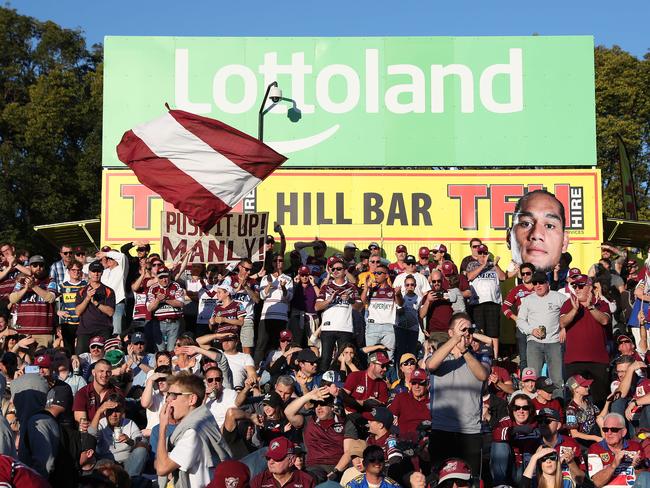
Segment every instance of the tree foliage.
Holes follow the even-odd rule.
[[[620,135],[626,146],[632,165],[637,197],[638,216],[640,220],[650,220],[650,52],[641,60],[626,52],[617,46],[610,48],[600,46],[595,49],[597,130],[598,165],[602,173],[603,195],[603,213],[605,217],[623,217],[621,182],[619,163],[619,153],[615,135]]]
[[[100,212],[102,95],[102,46],[87,47],[81,31],[65,29],[50,21],[43,22],[19,14],[13,9],[0,7],[0,240],[9,240],[19,246],[41,251],[43,244],[35,239],[33,225],[98,217]],[[602,170],[603,192],[603,212],[605,217],[623,217],[617,134],[624,139],[633,165],[640,219],[650,220],[650,53],[640,60],[616,46],[611,48],[597,47],[595,52],[598,167]]]
[[[0,8],[0,238],[33,249],[39,245],[34,240],[33,225],[98,217],[100,209],[101,144],[102,56],[100,46],[88,51],[82,32],[63,28],[52,22],[41,22],[33,18],[21,15],[11,8]]]

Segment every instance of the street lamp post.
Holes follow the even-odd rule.
[[[272,107],[282,99],[282,92],[278,86],[277,81],[274,81],[267,86],[259,111],[258,116],[258,139],[263,142],[264,122],[264,115],[273,108]],[[269,108],[265,110],[265,106],[266,102],[269,97],[273,103]]]

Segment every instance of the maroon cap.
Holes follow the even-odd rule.
[[[573,284],[576,285],[592,285],[592,281],[590,277],[586,275],[582,274],[578,275],[577,274],[574,278]]]
[[[576,277],[574,276],[580,275],[582,274],[580,269],[575,267],[569,270],[568,275],[571,278]]]
[[[416,382],[427,382],[427,373],[422,369],[418,369],[420,368],[414,370],[412,374],[410,379],[411,383]]]
[[[445,262],[444,260],[441,266],[441,270],[444,276],[451,276],[459,273],[454,263],[450,261],[446,260]]]
[[[98,345],[104,347],[105,343],[105,341],[104,337],[100,336],[93,336],[90,341],[89,346]]]
[[[164,266],[160,268],[156,274],[157,277],[159,278],[165,276],[170,276],[170,270],[166,267]]]
[[[292,332],[289,330],[282,330],[280,333],[279,337],[281,341],[291,341],[293,338]]]
[[[467,464],[463,460],[454,458],[447,461],[439,472],[439,477],[438,484],[440,484],[448,479],[452,479],[469,480],[471,477],[471,470]]]
[[[636,260],[631,259],[626,262],[627,267],[637,266],[638,264]]]
[[[85,248],[81,247],[82,246],[78,246],[73,249],[73,251],[76,253],[86,253],[86,252]]]
[[[40,355],[35,358],[34,365],[40,367],[47,368],[51,367],[52,361],[50,356],[48,355]]]
[[[311,273],[309,267],[303,265],[303,266],[300,267],[298,271],[298,274],[302,276],[309,276]]]
[[[390,362],[390,360],[386,353],[382,351],[378,351],[371,353],[368,358],[369,362],[374,362],[382,364],[382,365],[391,363]]]
[[[395,251],[396,253],[403,252],[407,252],[407,249],[405,245],[401,244],[397,246]]]
[[[113,249],[111,247],[106,245],[105,247],[104,245],[101,249],[102,252],[109,252]]]
[[[278,437],[272,440],[265,455],[267,459],[271,459],[275,461],[280,461],[284,459],[288,454],[292,454],[294,451],[294,444],[285,437]]]
[[[484,244],[482,244],[477,248],[477,252],[488,252],[488,247]]]
[[[445,245],[444,244],[440,244],[438,248],[438,252],[445,253],[447,252],[447,249]]]
[[[339,263],[343,264],[343,262],[339,257],[335,256],[332,256],[328,258],[327,262],[327,266],[330,267],[334,265],[335,264]]]
[[[619,344],[624,341],[626,341],[633,342],[629,335],[621,334],[617,337],[616,341],[618,345]]]
[[[583,375],[577,374],[572,377],[572,379],[571,383],[573,383],[579,386],[587,387],[591,385],[594,381],[593,379],[587,379],[582,376]],[[571,381],[567,380],[567,384]]]
[[[430,251],[428,247],[420,247],[419,252],[418,250],[419,257],[423,257],[425,258],[429,257],[430,253]]]
[[[230,459],[228,460],[220,461],[215,469],[212,481],[208,484],[206,488],[248,488],[250,483],[250,472],[248,467],[240,461]]]

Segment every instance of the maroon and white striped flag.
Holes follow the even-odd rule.
[[[219,121],[178,110],[172,110],[160,117],[126,132],[117,147],[118,158],[133,170],[139,181],[173,205],[206,232],[236,204],[287,159],[257,139]]]

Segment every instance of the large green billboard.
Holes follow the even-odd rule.
[[[589,36],[529,37],[220,38],[178,37],[106,37],[105,44],[103,166],[121,166],[114,151],[124,131],[162,114],[165,105],[216,118],[256,136],[259,109],[267,84],[277,80],[285,98],[265,115],[264,141],[290,158],[284,166],[321,167],[446,166],[587,166],[596,164],[593,38]]]

